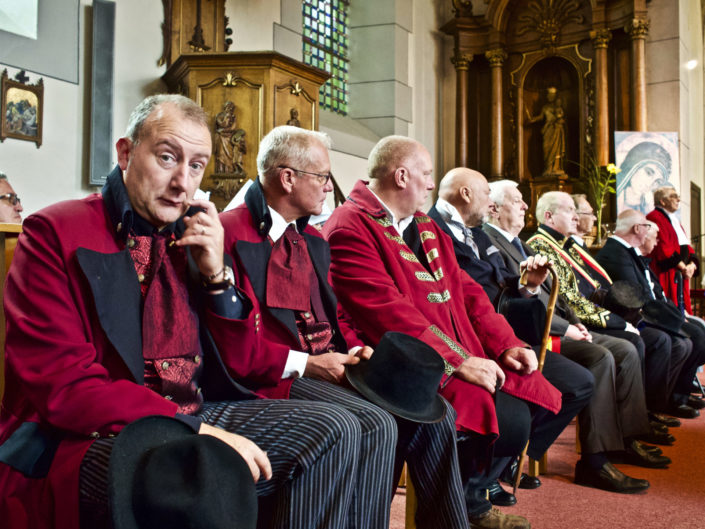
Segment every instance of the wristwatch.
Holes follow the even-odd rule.
[[[208,278],[202,277],[202,285],[205,290],[210,291],[225,290],[234,285],[235,280],[234,277],[234,272],[230,266],[224,266],[223,270],[211,277],[216,277],[222,274],[223,280],[215,282],[210,282]]]

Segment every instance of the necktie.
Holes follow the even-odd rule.
[[[459,222],[455,221],[452,223],[461,230],[463,237],[463,242],[472,249],[473,252],[476,257],[479,258],[479,248],[474,240],[471,229]]]
[[[311,288],[310,283],[311,277],[309,271],[312,267],[304,239],[290,224],[282,236],[273,246],[267,270],[267,285],[266,300],[269,307],[283,308],[301,311],[306,311],[310,309]]]
[[[519,252],[522,255],[523,259],[527,259],[527,256],[519,238],[518,237],[514,237],[514,238],[511,242],[511,243]]]

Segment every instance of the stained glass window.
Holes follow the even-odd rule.
[[[347,91],[348,73],[348,16],[349,0],[303,0],[303,48],[304,62],[327,72],[331,74],[331,78],[320,88],[319,103],[323,108],[345,115],[348,110],[348,95]]]

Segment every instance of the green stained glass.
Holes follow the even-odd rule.
[[[349,98],[347,93],[348,69],[348,30],[347,23],[350,0],[303,0],[303,38],[304,62],[330,73],[331,77],[321,88],[319,96],[319,104],[323,107],[345,115],[347,111]]]

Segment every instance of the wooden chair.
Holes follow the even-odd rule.
[[[22,230],[21,224],[0,223],[0,327],[0,400],[4,391],[4,363],[5,341],[5,325],[4,310],[1,310],[4,299],[4,291],[5,279],[13,257],[18,235]]]

